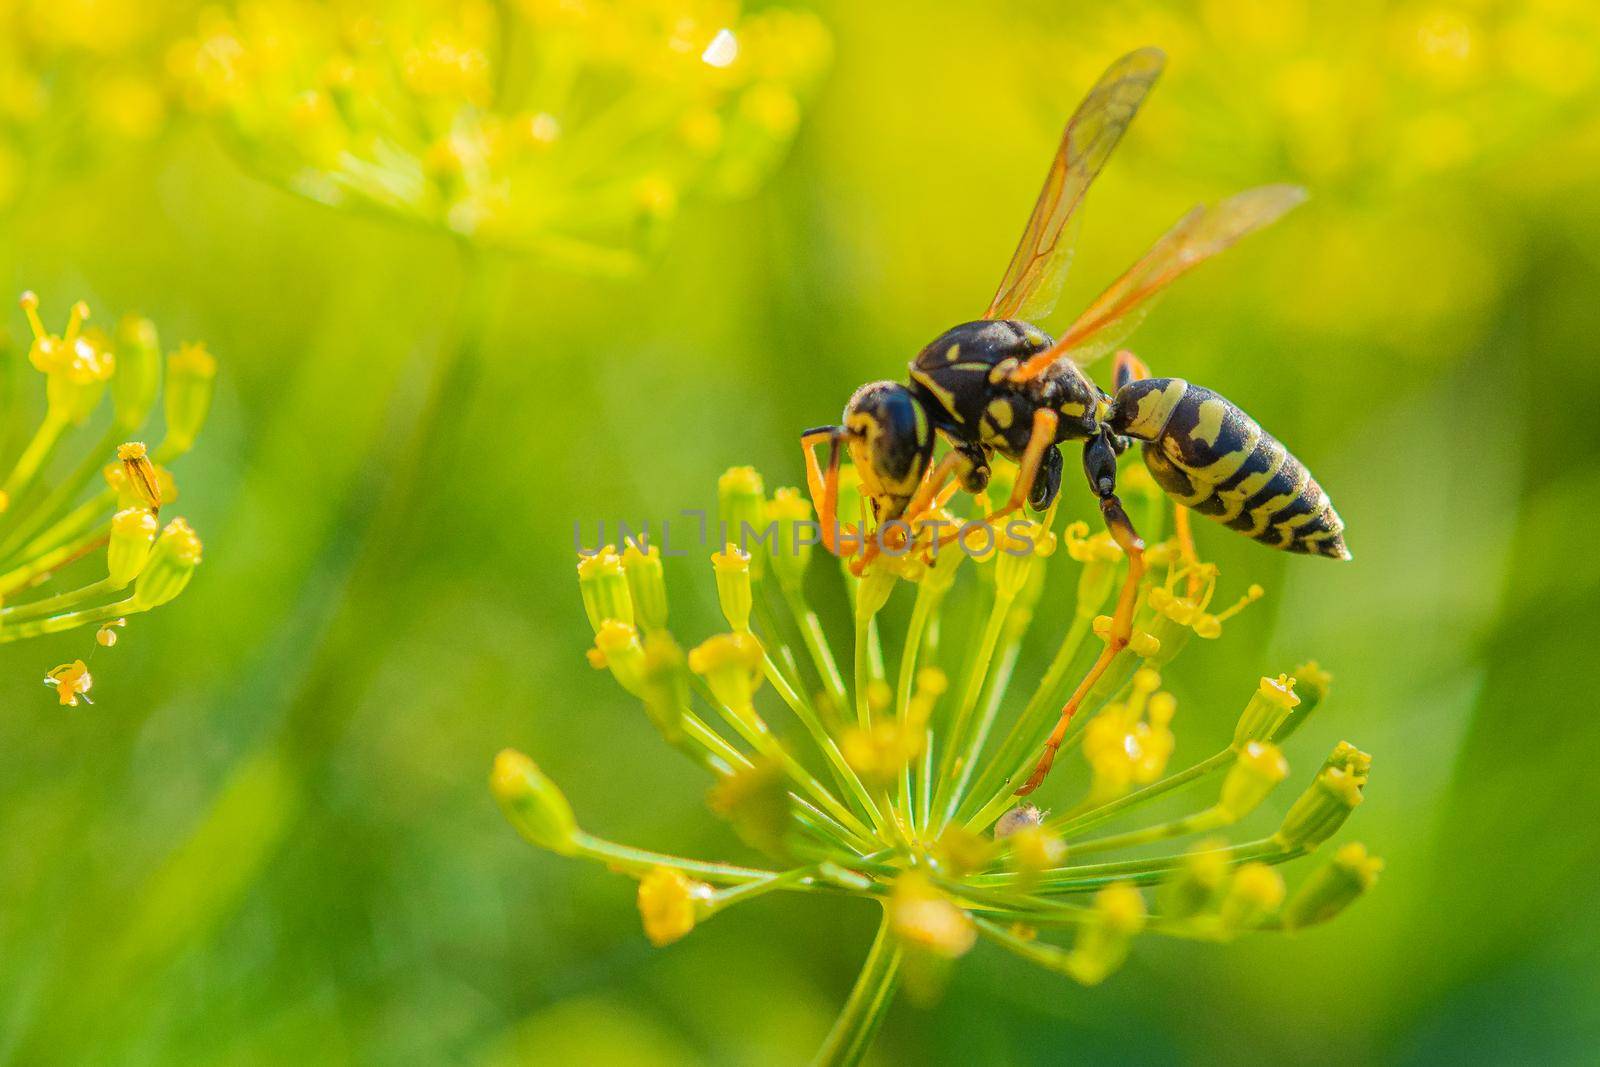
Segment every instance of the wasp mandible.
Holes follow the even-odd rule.
[[[992,523],[1027,505],[1042,511],[1057,497],[1064,467],[1058,444],[1082,441],[1084,470],[1108,529],[1130,562],[1108,633],[1108,645],[1067,703],[1021,796],[1043,782],[1079,703],[1129,639],[1144,567],[1143,544],[1116,493],[1117,458],[1136,439],[1153,480],[1182,508],[1190,508],[1273,548],[1348,560],[1342,521],[1307,468],[1242,410],[1210,389],[1176,378],[1154,378],[1131,352],[1117,352],[1110,394],[1091,381],[1084,368],[1129,336],[1158,294],[1181,276],[1304,201],[1304,189],[1280,184],[1259,187],[1187,213],[1054,340],[1034,324],[1048,316],[1059,299],[1072,247],[1070,227],[1075,212],[1164,68],[1164,53],[1145,47],[1114,61],[1073,113],[1019,244],[984,318],[951,328],[929,344],[909,363],[909,384],[882,380],[858,388],[845,407],[842,423],[802,434],[810,490],[828,550],[849,557],[859,575],[883,546],[854,530],[850,552],[843,550],[837,513],[840,445],[848,449],[879,528],[898,519],[907,527],[948,498],[949,481],[976,495],[986,489],[995,453],[1018,464],[1011,496],[982,521]],[[933,456],[936,436],[947,440],[950,450],[935,466]],[[819,467],[815,447],[829,444],[827,468]]]

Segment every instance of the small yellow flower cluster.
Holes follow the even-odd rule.
[[[1103,981],[1123,963],[1140,933],[1222,942],[1255,932],[1295,929],[1330,919],[1371,886],[1381,865],[1357,845],[1346,846],[1291,893],[1277,867],[1322,846],[1362,802],[1371,757],[1345,742],[1337,746],[1300,797],[1241,844],[1207,836],[1254,818],[1291,771],[1283,746],[1327,695],[1330,678],[1312,662],[1254,685],[1223,748],[1174,772],[1176,700],[1161,684],[1188,637],[1216,638],[1231,615],[1264,594],[1252,585],[1234,609],[1210,612],[1219,577],[1183,537],[1149,545],[1150,568],[1135,593],[1134,636],[1091,686],[1059,749],[1080,750],[1084,771],[1061,770],[1042,791],[1061,791],[1055,812],[1019,802],[1014,792],[1034,766],[1075,676],[1108,638],[1102,615],[1124,561],[1114,542],[1076,522],[1055,535],[1053,509],[1023,531],[994,531],[980,552],[953,548],[914,565],[883,554],[858,578],[847,565],[837,568],[854,608],[850,683],[807,593],[810,507],[793,489],[768,495],[757,471],[735,467],[719,483],[719,519],[728,536],[754,535],[709,555],[727,631],[684,651],[670,632],[661,553],[640,543],[599,549],[578,562],[578,586],[594,643],[588,657],[637,699],[662,738],[713,776],[708,806],[771,865],[702,861],[617,844],[581,831],[563,794],[525,757],[508,750],[496,762],[490,783],[506,815],[529,841],[561,854],[586,856],[639,879],[638,904],[647,937],[667,945],[733,904],[778,890],[866,898],[884,909],[879,934],[827,1048],[864,1048],[898,978],[913,997],[936,995],[951,964],[984,940],[1085,984]],[[1077,599],[1073,620],[1043,676],[1025,701],[1007,698],[1034,606],[1052,582]],[[1214,799],[1174,818],[1137,818],[1144,804],[1211,779]],[[1130,478],[1130,499],[1145,498],[1146,528],[1183,527],[1156,486]],[[963,572],[978,579],[962,609],[945,617],[945,601]],[[884,611],[898,591],[911,594],[909,615]],[[1174,853],[1143,847],[1183,838],[1194,843]],[[908,619],[900,636],[883,632],[890,617]]]
[[[533,0],[410,0],[329,4],[300,0],[246,0],[229,13],[212,12],[172,59],[195,108],[217,115],[246,163],[264,175],[320,202],[379,210],[490,245],[528,248],[591,269],[621,269],[655,242],[685,195],[742,195],[770,171],[796,130],[802,100],[827,59],[830,39],[814,16],[777,8],[743,16],[730,0],[593,1],[579,4]]]
[[[176,598],[189,582],[201,560],[201,541],[186,521],[175,517],[162,526],[161,509],[177,500],[177,488],[166,465],[190,449],[209,412],[216,371],[215,359],[200,345],[185,345],[166,359],[165,375],[156,330],[148,320],[128,317],[109,335],[88,327],[89,309],[81,302],[71,308],[65,329],[57,335],[45,327],[35,295],[25,292],[21,302],[32,332],[27,362],[44,377],[44,403],[37,427],[0,482],[0,644],[86,626],[96,626],[99,646],[112,647],[127,616],[150,610]],[[94,684],[82,659],[51,669],[46,678],[63,705],[76,706]],[[159,404],[163,409],[164,436],[153,450],[137,439]],[[69,580],[96,558],[103,560],[104,575],[72,587]],[[74,464],[68,453],[79,448],[81,431],[93,437]],[[109,418],[95,420],[109,395]],[[29,412],[17,409],[11,418],[21,422]]]

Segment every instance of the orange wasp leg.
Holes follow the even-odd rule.
[[[1019,510],[1028,500],[1046,451],[1054,446],[1059,417],[1055,410],[1039,409],[1035,413],[1028,443],[1019,462],[1019,471],[1010,496],[1005,503],[985,516],[980,524],[988,525]],[[962,536],[962,529],[943,536],[930,546],[930,551],[954,542]]]
[[[947,487],[952,494],[958,486],[944,484],[952,477],[963,458],[953,451],[946,454],[937,466],[929,469],[917,491],[904,512],[904,520],[914,542],[917,521],[924,515],[948,501]],[[861,558],[852,563],[852,573],[859,577],[884,549],[880,536],[869,540],[862,552]],[[897,549],[902,546],[903,531],[895,530],[896,538],[891,546]]]
[[[836,427],[825,427],[803,433],[801,440],[807,471],[808,489],[818,516],[821,542],[832,555],[841,556],[838,536],[840,531],[837,515],[840,442],[844,432]],[[825,441],[829,444],[829,459],[826,473],[819,467],[814,450],[816,445]]]
[[[1141,582],[1146,571],[1144,546],[1117,497],[1111,494],[1101,498],[1101,510],[1110,534],[1127,556],[1129,566],[1107,637],[1107,644],[1066,703],[1055,727],[1046,741],[1040,759],[1027,780],[1015,793],[1024,796],[1036,790],[1051,770],[1072,718],[1083,701],[1131,639],[1133,620]]]

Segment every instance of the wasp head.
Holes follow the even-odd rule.
[[[913,497],[930,462],[934,442],[932,428],[924,410],[906,386],[888,380],[867,384],[856,391],[845,408],[843,424],[851,457],[860,474],[864,491],[871,497],[878,520],[883,521],[900,517]]]

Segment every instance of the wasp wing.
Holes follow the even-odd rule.
[[[1112,64],[1080,104],[1066,126],[1060,146],[1025,229],[1001,283],[984,317],[990,319],[1018,318],[1036,322],[1048,316],[1059,299],[1073,247],[1069,224],[1079,203],[1117,145],[1165,65],[1164,53],[1155,48],[1143,48],[1124,56]]]
[[[1052,347],[1031,358],[1016,371],[1013,378],[1024,380],[1037,375],[1065,353],[1083,366],[1118,345],[1142,320],[1154,298],[1178,278],[1252,232],[1269,225],[1306,199],[1306,191],[1298,186],[1276,184],[1245,191],[1210,207],[1200,206],[1191,210],[1160,238],[1138,262],[1111,284],[1057,340]]]

